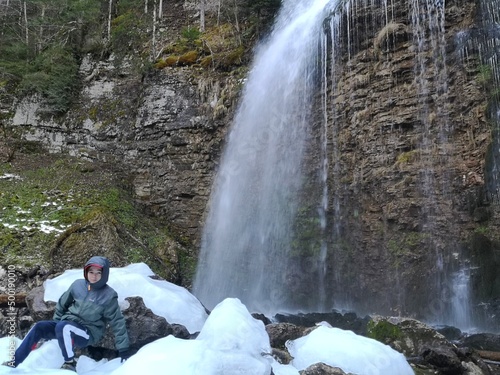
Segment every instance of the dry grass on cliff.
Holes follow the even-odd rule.
[[[383,27],[376,35],[374,41],[374,52],[377,54],[381,52],[384,47],[388,49],[391,43],[394,44],[394,40],[397,34],[402,34],[406,35],[407,31],[407,26],[402,23],[398,23],[390,22]]]

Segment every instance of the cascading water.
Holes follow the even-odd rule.
[[[345,282],[341,279],[345,271],[343,257],[344,249],[342,243],[342,218],[343,212],[341,208],[342,203],[341,164],[341,158],[339,142],[339,132],[338,123],[331,120],[337,118],[336,106],[328,106],[328,99],[331,94],[331,90],[338,85],[337,69],[341,64],[341,57],[337,55],[340,49],[333,47],[341,45],[340,39],[342,23],[342,16],[337,12],[330,16],[325,24],[325,32],[322,38],[324,48],[322,50],[322,65],[324,72],[322,81],[323,87],[322,93],[323,97],[323,111],[324,117],[322,153],[322,174],[323,192],[320,209],[321,225],[326,238],[331,231],[331,244],[323,244],[320,260],[325,261],[329,252],[332,259],[332,267],[331,271],[335,285],[344,286]],[[323,301],[333,301],[336,308],[343,310],[348,310],[352,308],[352,302],[348,288],[335,288],[329,287],[329,297],[323,297]],[[327,227],[325,213],[329,211],[330,199],[333,213],[332,227]],[[348,16],[346,19],[348,54],[350,50],[350,25],[348,21],[352,18]],[[351,7],[349,2],[344,3],[345,12],[349,13]],[[328,190],[329,176],[333,176],[330,182],[332,189]]]
[[[296,214],[299,209],[298,194],[302,186],[304,175],[301,169],[304,156],[305,141],[309,132],[312,90],[318,73],[317,60],[319,46],[318,39],[322,19],[331,0],[289,0],[284,2],[272,35],[258,50],[229,139],[215,184],[202,240],[200,259],[193,291],[207,307],[212,308],[225,297],[238,297],[250,308],[265,312],[278,308],[286,308],[290,303],[287,293],[288,253],[292,251],[292,229]]]
[[[452,313],[450,319],[447,323],[452,325],[455,327],[459,327],[463,330],[469,331],[473,329],[472,324],[472,315],[470,305],[470,268],[463,266],[454,274],[452,281],[452,295],[451,299],[452,305]]]
[[[449,103],[448,94],[448,80],[446,64],[445,17],[445,3],[439,0],[422,3],[417,0],[412,0],[411,5],[411,15],[413,34],[413,43],[417,51],[414,71],[419,105],[419,119],[422,124],[421,140],[419,146],[420,171],[422,192],[427,201],[422,210],[423,230],[429,250],[433,249],[435,266],[434,285],[428,283],[429,293],[434,295],[434,300],[444,301],[448,298],[447,294],[451,292],[451,301],[448,306],[441,304],[427,318],[439,323],[444,319],[462,323],[471,319],[464,316],[470,311],[463,308],[469,302],[464,291],[469,289],[466,284],[470,279],[460,278],[461,287],[456,289],[457,276],[453,274],[453,270],[445,267],[451,260],[444,260],[445,246],[452,252],[458,247],[449,234],[437,229],[437,221],[444,216],[444,207],[451,206],[452,198],[449,191],[450,179],[448,175],[450,150],[453,149],[448,141],[451,131],[447,115]],[[442,177],[441,184],[437,183],[435,176],[437,171]],[[459,270],[460,275],[465,274]]]

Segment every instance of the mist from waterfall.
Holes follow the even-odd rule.
[[[328,7],[334,3],[329,0],[285,0],[283,4],[273,31],[268,40],[258,48],[229,137],[215,182],[203,234],[198,268],[194,285],[194,294],[210,309],[226,297],[238,297],[249,309],[265,312],[287,307],[290,301],[287,292],[288,254],[292,248],[294,218],[299,208],[298,195],[303,184],[304,175],[302,169],[305,145],[310,129],[311,98],[318,73],[317,55],[320,47],[319,38],[323,18]]]

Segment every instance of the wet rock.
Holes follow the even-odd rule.
[[[306,370],[299,371],[300,375],[345,375],[348,373],[346,373],[341,369],[337,367],[333,367],[325,364],[323,363],[319,363],[312,365],[305,369]]]
[[[438,326],[440,327],[435,327],[436,331],[444,336],[447,340],[451,341],[455,341],[460,339],[463,335],[460,329],[450,326]]]
[[[461,345],[473,348],[479,350],[484,350],[489,351],[500,352],[500,335],[489,333],[481,333],[477,334],[474,334],[466,337],[461,340]]]
[[[350,312],[343,314],[333,310],[332,312],[324,313],[276,314],[274,318],[279,322],[286,322],[305,327],[313,327],[318,323],[323,321],[328,322],[331,326],[347,330],[350,330],[357,334],[364,335],[366,334],[366,326],[369,320],[369,317],[361,318],[357,316],[357,314]]]
[[[402,353],[408,357],[417,357],[425,348],[438,346],[447,347],[453,346],[444,336],[426,324],[416,320],[407,318],[373,316],[371,321],[368,325],[368,336],[390,346],[394,349]]]
[[[480,352],[470,348],[466,347],[459,347],[454,349],[454,351],[457,355],[466,371],[467,375],[482,374],[489,374],[500,373],[500,368],[498,368],[498,372],[492,372],[488,365],[480,355]]]
[[[270,319],[263,314],[259,313],[251,313],[252,317],[263,322],[265,326],[272,323]]]
[[[195,338],[198,334],[199,332],[194,333],[192,334],[188,331],[186,327],[180,324],[173,324],[171,325],[172,331],[172,335],[176,337],[176,338],[185,339],[191,339]]]
[[[32,316],[35,321],[46,320],[51,320],[53,317],[56,303],[51,301],[47,302],[44,301],[44,286],[39,286],[29,291],[26,297],[26,303],[30,311]]]
[[[422,356],[425,361],[433,366],[438,369],[440,374],[447,375],[460,375],[465,373],[465,369],[462,365],[460,360],[454,351],[449,347],[434,347],[423,350]]]
[[[129,302],[129,307],[122,311],[125,319],[130,341],[130,348],[135,351],[147,344],[156,340],[167,336],[173,333],[172,326],[168,323],[164,317],[158,316],[145,306],[142,297],[129,297],[125,299]],[[115,349],[115,342],[112,330],[108,328],[102,340],[95,346],[106,349]]]
[[[289,323],[277,323],[273,324],[270,324],[265,327],[270,339],[271,347],[276,348],[284,348],[286,341],[296,339],[304,335],[304,327],[297,326],[293,324]]]
[[[283,350],[275,348],[272,348],[272,356],[278,363],[283,364],[289,364],[292,360],[293,359],[287,350]]]

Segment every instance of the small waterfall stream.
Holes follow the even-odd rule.
[[[463,330],[469,331],[474,328],[472,325],[472,315],[470,305],[470,267],[462,266],[454,275],[452,281],[452,313],[448,322],[447,323],[452,325],[455,327],[459,327]]]
[[[429,294],[433,294],[435,300],[445,301],[451,285],[451,302],[449,307],[442,305],[427,318],[439,323],[443,319],[462,322],[468,320],[463,316],[467,310],[461,308],[468,295],[463,293],[468,287],[463,284],[470,280],[464,278],[460,279],[461,289],[454,288],[458,278],[448,266],[450,259],[445,260],[446,254],[456,250],[458,245],[448,233],[438,229],[438,220],[444,216],[445,207],[453,205],[449,189],[450,182],[449,173],[449,156],[453,149],[449,142],[451,131],[447,114],[449,110],[448,83],[449,79],[446,66],[445,13],[444,1],[439,0],[422,3],[417,0],[411,0],[411,15],[413,34],[413,43],[417,51],[414,71],[419,105],[419,119],[422,124],[421,138],[419,148],[421,183],[422,194],[428,199],[422,210],[423,230],[429,250],[433,249],[436,272],[434,274],[434,285],[428,283]],[[436,174],[443,176],[439,185],[436,180]],[[456,303],[459,297],[462,303]],[[433,76],[430,72],[435,72]]]

